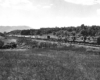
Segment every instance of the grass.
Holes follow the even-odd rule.
[[[83,54],[83,52],[79,51],[76,52],[75,50],[59,50],[59,51],[55,49],[56,50],[48,49],[30,49],[26,51],[0,51],[0,80],[100,80],[100,59],[99,55],[87,54]]]
[[[68,46],[65,45],[65,46],[59,43],[59,44],[54,43],[42,42],[41,43],[36,41],[32,41],[31,39],[27,38],[18,38],[18,45],[23,45],[21,44],[26,43],[22,46],[28,46],[26,45],[33,47],[33,48],[25,50],[21,49],[23,50],[12,49],[14,50],[4,50],[6,51],[1,50],[0,53],[0,80],[100,80],[100,59],[99,52],[97,52],[87,51],[85,48],[81,47],[76,47],[72,45]],[[36,47],[38,48],[35,48]]]

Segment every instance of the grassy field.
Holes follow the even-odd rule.
[[[90,52],[82,51],[80,48],[79,50],[77,49],[70,50],[70,49],[65,50],[59,49],[30,49],[26,50],[23,51],[21,50],[19,51],[20,50],[13,51],[15,50],[4,51],[0,51],[0,80],[100,80],[100,56]]]

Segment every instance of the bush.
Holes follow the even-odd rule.
[[[15,42],[11,42],[10,44],[11,48],[16,48],[17,46],[17,44]]]
[[[37,46],[39,48],[56,48],[57,46],[57,44],[55,43],[44,42],[40,42]]]
[[[97,40],[97,44],[100,45],[100,37],[98,37]]]
[[[13,48],[11,49],[16,48],[17,48],[17,44],[13,42],[9,43],[8,43],[2,46],[2,49],[8,49]]]
[[[33,41],[32,44],[32,48],[34,48],[38,46],[38,42],[37,41]]]
[[[0,40],[0,47],[1,49],[4,44],[4,42]]]

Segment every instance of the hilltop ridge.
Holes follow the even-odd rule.
[[[0,26],[0,32],[9,32],[15,30],[20,30],[27,29],[31,29],[31,27],[27,26]]]

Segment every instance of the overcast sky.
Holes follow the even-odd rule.
[[[57,27],[70,26],[75,26],[83,24],[90,25],[100,25],[100,0],[0,0],[0,25],[5,26],[13,26],[24,25],[29,26],[33,28],[48,27],[52,27],[59,26]]]

